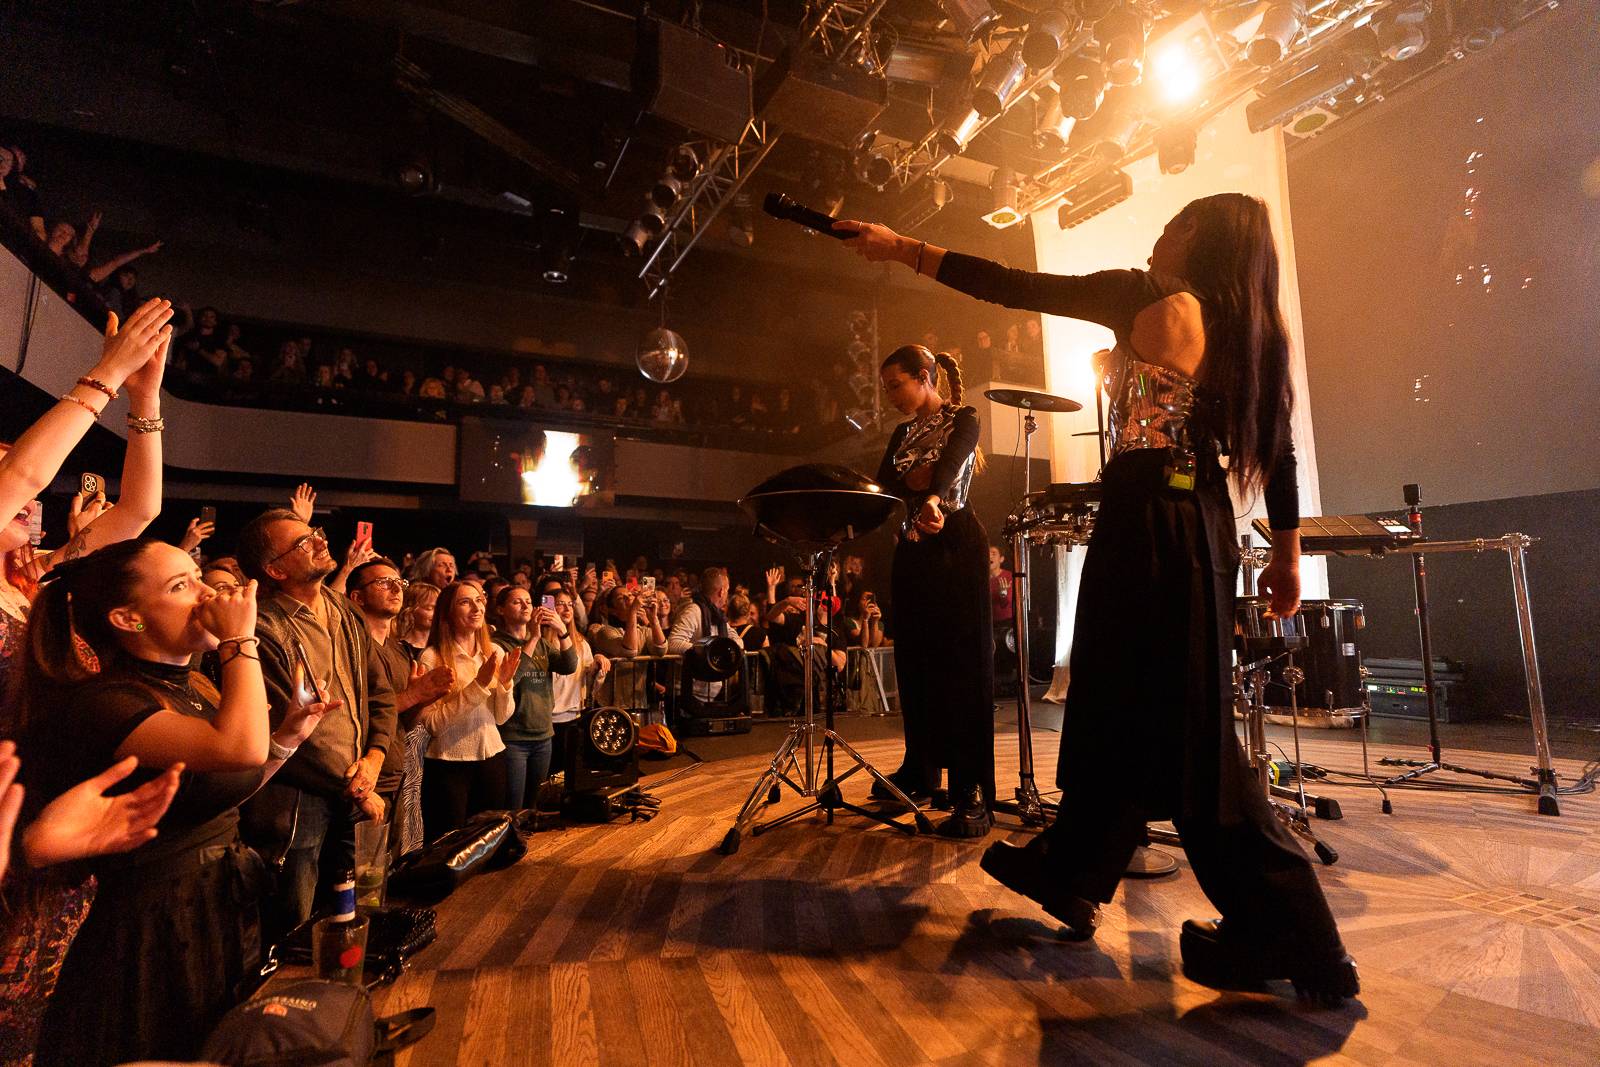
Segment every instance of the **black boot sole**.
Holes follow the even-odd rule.
[[[1182,973],[1197,984],[1223,991],[1262,992],[1269,981],[1284,980],[1291,982],[1299,998],[1323,1007],[1336,1007],[1359,995],[1360,987],[1356,964],[1348,954],[1327,962],[1299,961],[1288,967],[1275,967],[1263,961],[1251,959],[1224,943],[1216,933],[1186,921],[1180,935]]]

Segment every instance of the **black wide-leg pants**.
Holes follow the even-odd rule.
[[[1050,868],[1072,894],[1098,902],[1110,901],[1148,821],[1172,819],[1200,886],[1238,936],[1324,952],[1340,947],[1337,928],[1309,859],[1271,808],[1256,778],[1249,770],[1232,721],[1231,670],[1237,554],[1233,513],[1223,473],[1213,462],[1203,463],[1200,483],[1192,492],[1165,486],[1165,450],[1138,450],[1116,457],[1104,472],[1104,497],[1083,569],[1057,778],[1063,796],[1058,818],[1040,839]]]
[[[988,537],[970,506],[949,514],[939,535],[902,538],[895,551],[891,576],[895,663],[906,749],[902,770],[930,788],[938,786],[941,769],[948,769],[952,793],[977,783],[990,803],[994,800],[993,677],[993,639],[988,584]]]

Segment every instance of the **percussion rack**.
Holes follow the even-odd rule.
[[[1437,771],[1478,777],[1517,786],[1517,791],[1536,794],[1539,814],[1559,816],[1559,793],[1591,789],[1600,769],[1591,770],[1572,786],[1561,788],[1554,770],[1537,651],[1526,562],[1526,550],[1540,539],[1515,531],[1496,538],[1429,540],[1422,537],[1419,493],[1412,484],[1405,487],[1409,509],[1404,526],[1391,538],[1342,539],[1330,531],[1328,524],[1365,517],[1335,517],[1302,520],[1302,554],[1381,558],[1393,552],[1412,556],[1418,623],[1430,731],[1428,760],[1393,757],[1379,759],[1379,764],[1410,769],[1382,781],[1381,785],[1433,785],[1422,780]],[[1448,763],[1444,758],[1438,731],[1437,700],[1433,674],[1431,624],[1426,585],[1426,556],[1445,553],[1479,554],[1504,550],[1509,563],[1514,607],[1523,661],[1527,701],[1534,746],[1533,778]],[[1270,540],[1271,532],[1260,519],[1255,528]],[[1393,531],[1392,520],[1379,520],[1376,524]],[[1392,806],[1385,793],[1383,812],[1392,814]]]

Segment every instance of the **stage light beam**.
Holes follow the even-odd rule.
[[[1184,104],[1195,98],[1204,84],[1205,77],[1201,65],[1190,52],[1184,40],[1174,40],[1163,43],[1154,50],[1151,63],[1159,97],[1168,105]]]

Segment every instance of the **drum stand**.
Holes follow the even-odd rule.
[[[831,825],[835,809],[842,808],[913,835],[932,832],[931,821],[894,782],[875,768],[833,729],[832,702],[826,707],[824,724],[816,723],[813,661],[816,606],[814,596],[815,574],[822,558],[831,550],[794,548],[794,555],[805,572],[807,609],[801,660],[803,675],[803,718],[794,723],[766,769],[758,779],[718,848],[724,856],[738,852],[743,832],[748,828],[753,837],[818,810],[826,813],[826,823]],[[840,784],[862,770],[912,812],[913,822],[908,823],[842,800]],[[809,804],[767,822],[752,824],[760,808],[779,802],[785,784],[802,798],[813,798]],[[834,773],[834,747],[842,749],[853,765],[837,778]],[[798,754],[804,751],[803,765]]]
[[[1290,831],[1311,844],[1318,858],[1326,866],[1337,862],[1338,854],[1316,835],[1310,824],[1310,802],[1304,788],[1304,765],[1301,758],[1296,689],[1304,680],[1304,671],[1294,664],[1293,651],[1268,655],[1235,668],[1235,694],[1245,717],[1248,761],[1255,771],[1272,811]],[[1296,792],[1284,789],[1271,781],[1271,760],[1265,734],[1266,701],[1265,696],[1271,662],[1280,656],[1288,657],[1282,675],[1290,691]],[[1246,677],[1249,681],[1248,694],[1244,683]],[[1280,799],[1286,792],[1291,800]]]

